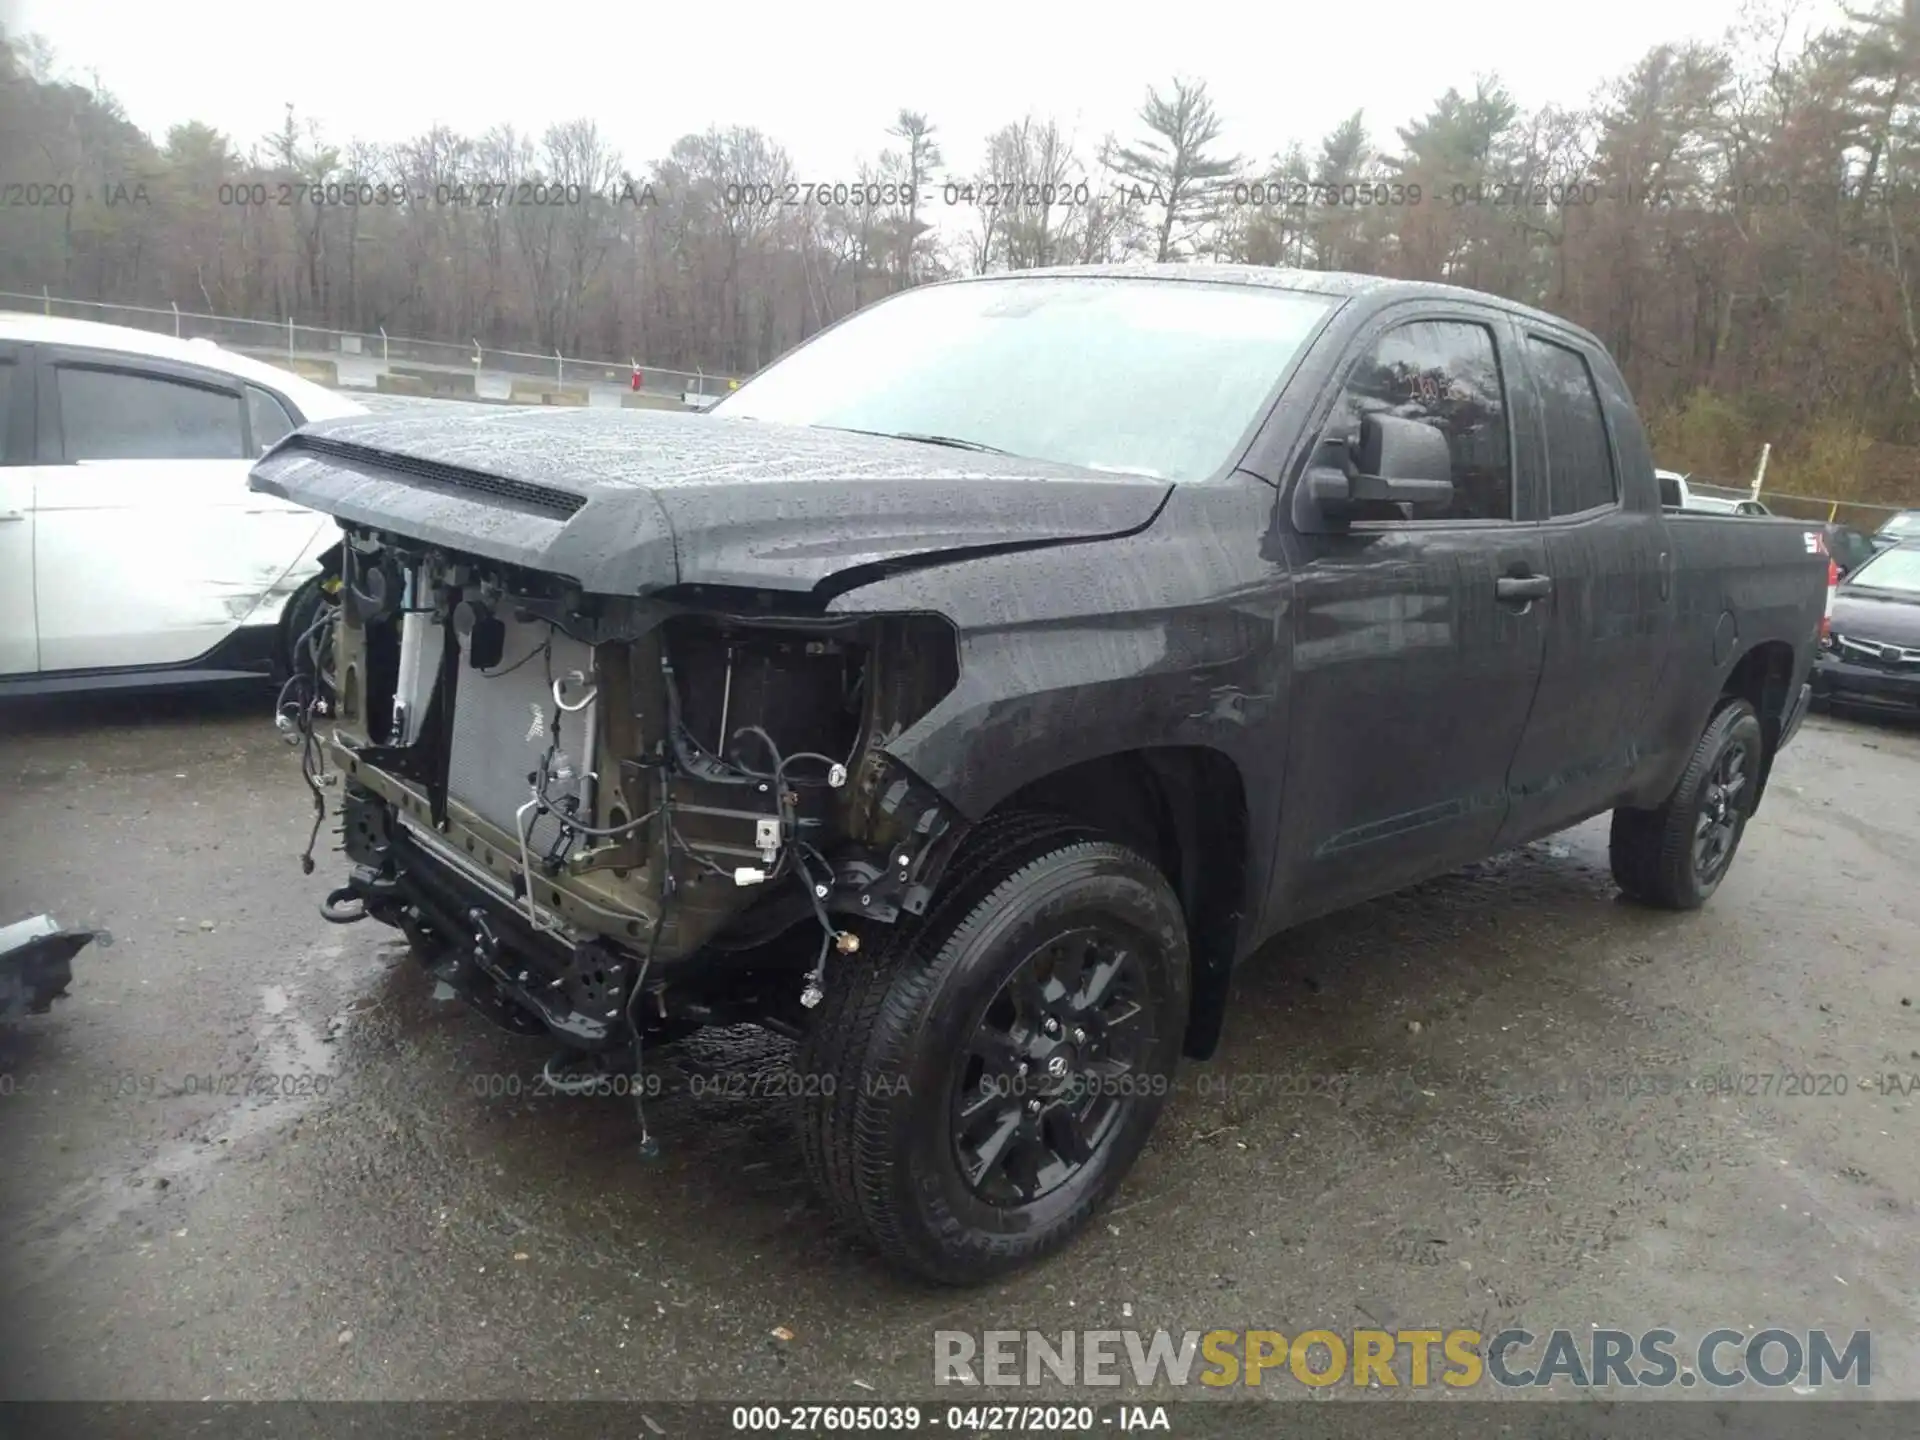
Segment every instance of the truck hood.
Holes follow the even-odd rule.
[[[691,583],[833,593],[904,568],[985,553],[1097,540],[1136,532],[1152,522],[1172,487],[1165,481],[832,430],[699,414],[597,408],[497,410],[475,407],[460,413],[347,417],[310,424],[278,444],[251,470],[250,487],[357,524],[571,579],[588,592],[628,596]]]

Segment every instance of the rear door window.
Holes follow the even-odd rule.
[[[62,364],[55,368],[63,459],[69,462],[139,459],[245,459],[241,400],[238,393],[135,370]]]
[[[1575,349],[1532,335],[1527,340],[1528,355],[1540,395],[1546,447],[1549,511],[1552,516],[1574,515],[1617,504],[1619,484],[1599,393],[1586,358]]]

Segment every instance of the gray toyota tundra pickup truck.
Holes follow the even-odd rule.
[[[1634,900],[1690,910],[1715,892],[1804,709],[1832,574],[1817,525],[1663,512],[1643,425],[1606,350],[1582,328],[1486,294],[1368,277],[1213,266],[1046,270],[927,286],[885,300],[812,338],[705,413],[503,410],[326,420],[284,439],[253,468],[252,487],[335,515],[344,533],[325,590],[306,598],[288,724],[338,771],[348,876],[322,909],[400,927],[432,973],[498,1023],[634,1076],[648,1048],[705,1025],[755,1022],[798,1040],[791,1090],[806,1164],[833,1209],[902,1269],[958,1284],[1001,1273],[1064,1244],[1115,1190],[1146,1142],[1182,1056],[1205,1060],[1220,1041],[1234,966],[1282,929],[1610,811],[1613,875]]]

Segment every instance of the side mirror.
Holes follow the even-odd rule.
[[[1382,502],[1427,507],[1445,507],[1452,501],[1451,453],[1445,436],[1432,425],[1402,417],[1372,414],[1362,417],[1360,436],[1350,461],[1343,455],[1346,447],[1336,440],[1323,442],[1322,450],[1304,476],[1302,490],[1320,516],[1341,526],[1365,505]]]

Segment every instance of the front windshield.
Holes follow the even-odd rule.
[[[716,416],[961,441],[1025,457],[1177,481],[1203,480],[1222,469],[1287,368],[1336,302],[1325,296],[1262,287],[1176,281],[1082,277],[1015,279],[944,285],[909,291],[858,314],[784,357],[710,410]]]
[[[1902,548],[1884,551],[1858,568],[1849,578],[1850,584],[1920,594],[1920,548]]]
[[[1880,533],[1888,535],[1920,535],[1920,512],[1906,512],[1890,518],[1881,528]]]

